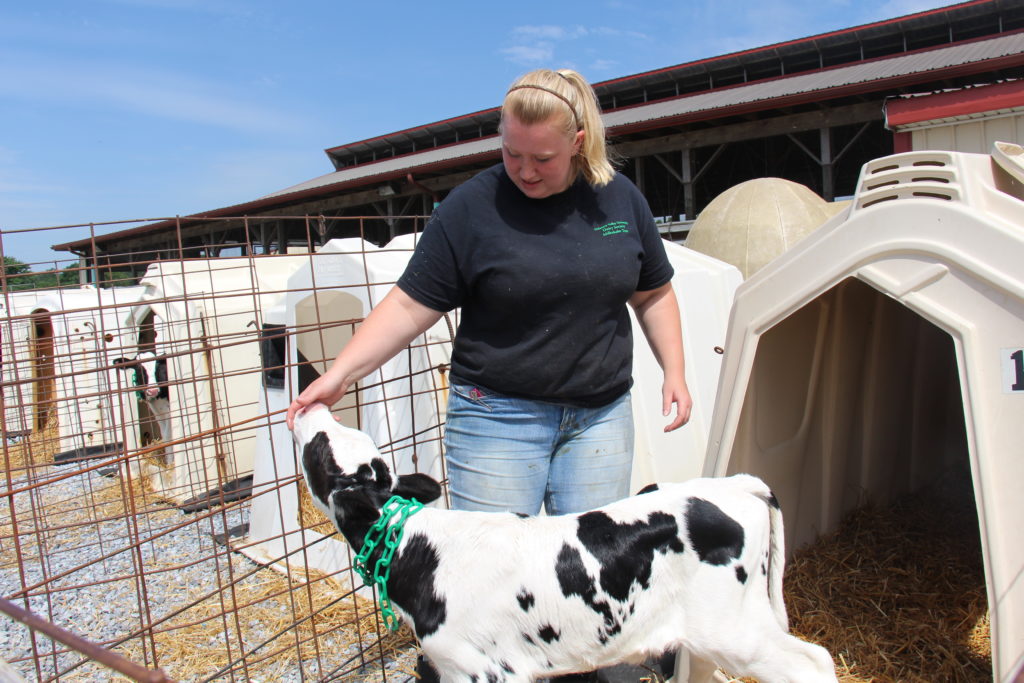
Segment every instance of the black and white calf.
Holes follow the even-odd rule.
[[[169,398],[167,360],[165,357],[158,357],[154,352],[147,351],[139,353],[134,359],[121,358],[115,361],[113,365],[136,371],[134,383],[149,406],[160,433],[161,440],[168,442],[171,438],[171,415]]]
[[[784,556],[781,513],[768,487],[749,474],[647,487],[641,494],[585,513],[554,517],[535,517],[426,508],[408,518],[403,538],[391,563],[388,592],[397,612],[411,625],[424,651],[445,683],[477,681],[529,682],[538,678],[639,661],[684,647],[691,653],[691,680],[710,680],[717,664],[737,676],[753,676],[764,682],[835,682],[834,664],[826,650],[790,635],[781,591]],[[302,449],[302,465],[313,500],[358,552],[368,530],[391,495],[414,497],[424,504],[440,497],[440,485],[424,473],[394,477],[367,434],[340,426],[323,406],[313,406],[295,419],[294,437]]]

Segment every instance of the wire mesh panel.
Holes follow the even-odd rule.
[[[408,680],[417,653],[409,631],[388,632],[380,621],[372,593],[353,580],[351,552],[307,498],[284,414],[291,399],[327,366],[356,327],[393,284],[414,247],[414,234],[380,246],[359,237],[337,239],[314,251],[282,243],[205,244],[205,248],[114,258],[105,276],[72,260],[5,273],[0,319],[3,457],[0,484],[0,597],[16,617],[0,619],[0,658],[27,680],[91,681],[161,672],[172,680]],[[440,438],[453,319],[447,318],[378,372],[364,379],[334,409],[340,420],[370,432],[397,471],[428,471],[441,481]],[[292,222],[306,229],[309,246],[324,240],[323,219],[303,217]],[[103,653],[115,653],[138,668],[115,674]],[[352,218],[340,232],[359,235],[362,221]],[[9,255],[11,233],[0,234],[0,250]],[[96,226],[81,226],[78,231],[95,235]]]
[[[35,231],[0,231],[0,254],[6,256],[0,294],[0,613],[0,678],[11,670],[28,680],[409,681],[418,649],[409,630],[387,631],[373,597],[353,572],[353,554],[307,494],[284,412],[296,394],[318,378],[401,274],[422,227],[349,219],[310,216],[251,225],[248,219],[205,219],[171,219],[172,233],[138,238],[136,251],[101,250],[98,225]],[[923,518],[928,533],[962,531],[942,516],[901,506],[890,524],[882,514],[854,516],[854,529],[801,550],[787,568],[787,600],[794,632],[830,647],[842,681],[990,679],[991,650],[981,562],[965,562],[953,581],[954,556],[976,555],[977,533],[959,534],[945,555],[929,540],[920,551],[944,567],[947,592],[891,587],[917,573],[889,560],[915,556],[906,540],[885,530],[915,535],[907,520]],[[719,345],[737,282],[725,265],[670,244],[695,410],[687,430],[661,435],[660,406],[644,404],[660,394],[660,371],[644,344],[637,346],[633,405],[638,426],[634,474],[641,482],[683,480],[700,472],[718,379]],[[359,381],[331,410],[338,420],[371,436],[395,473],[425,472],[445,484],[442,444],[451,345],[458,323],[458,311],[445,316],[380,369]],[[9,260],[10,246],[26,238],[68,242],[91,258],[28,264]],[[958,595],[950,645],[913,635]],[[879,600],[929,592],[921,610]],[[898,622],[891,638],[863,635]],[[886,550],[870,573],[868,550]],[[137,234],[122,229],[122,245],[131,245]],[[969,648],[956,644],[969,629]],[[866,549],[839,542],[864,541]]]

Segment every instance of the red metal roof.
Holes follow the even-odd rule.
[[[595,89],[633,80],[658,73],[666,73],[681,67],[705,63],[709,64],[719,61],[782,49],[790,46],[814,42],[824,42],[833,38],[905,22],[910,18],[919,19],[948,12],[953,9],[960,9],[991,4],[993,0],[974,0],[969,2],[958,3],[919,12],[805,37],[720,55],[691,62],[609,80],[595,84]]]
[[[906,97],[890,100],[886,107],[886,122],[888,126],[893,127],[934,120],[1024,106],[1024,79],[1000,83],[960,89],[953,91]]]
[[[704,65],[709,66],[719,63],[733,61],[761,54],[777,53],[793,47],[809,44],[823,45],[842,37],[858,34],[869,36],[878,29],[903,24],[910,28],[933,16],[989,5],[1000,5],[999,0],[972,0],[961,3],[952,3],[946,6],[810,36],[724,54],[594,83],[593,87],[599,95],[627,83],[639,83],[657,76]],[[450,118],[327,148],[324,152],[331,156],[345,150],[365,147],[374,143],[393,140],[431,129],[449,126],[479,118],[495,115],[501,108],[497,106]]]
[[[629,132],[810,101],[816,99],[868,92],[878,85],[912,85],[922,79],[947,78],[1024,64],[1024,50],[1020,46],[1021,32],[1012,30],[960,42],[735,85],[679,95],[664,100],[618,107],[603,114],[611,134]],[[344,168],[248,202],[205,212],[196,216],[232,216],[247,215],[278,206],[406,176],[407,172],[420,173],[498,157],[495,136],[486,137],[443,145]],[[624,82],[637,82],[698,64],[734,60],[743,55],[764,54],[803,44],[821,44],[854,33],[862,35],[897,23],[909,30],[930,16],[992,6],[993,11],[1005,6],[1005,0],[975,0],[919,13],[661,69],[594,84],[596,90],[610,90]],[[496,115],[497,107],[332,148],[328,152],[371,144],[423,130]],[[174,221],[165,221],[94,238],[98,243],[131,233],[153,231],[174,225]],[[83,247],[89,240],[53,246],[60,251]],[[955,58],[938,64],[930,61],[953,53]],[[1011,50],[999,46],[1011,41]],[[905,100],[892,100],[889,108]]]

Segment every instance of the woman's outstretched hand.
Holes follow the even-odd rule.
[[[343,397],[348,389],[348,385],[343,378],[329,371],[313,382],[295,398],[289,406],[286,419],[289,430],[293,429],[295,416],[303,412],[312,404],[321,403],[329,407],[333,405]]]

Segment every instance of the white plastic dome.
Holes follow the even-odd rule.
[[[746,278],[791,247],[842,209],[830,204],[805,186],[785,179],[770,177],[750,180],[731,187],[713,200],[696,219],[686,242],[687,247],[736,266]]]

